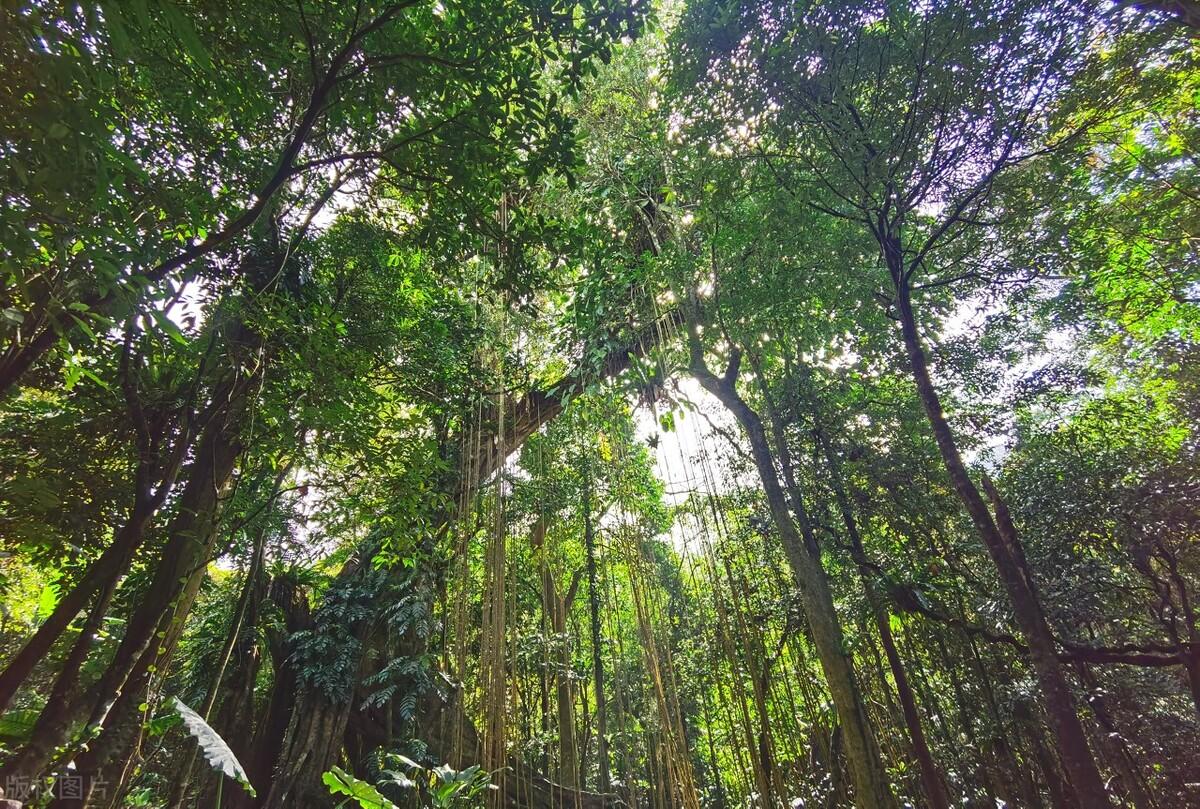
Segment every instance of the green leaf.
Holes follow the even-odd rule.
[[[182,721],[180,715],[174,711],[151,719],[146,725],[147,735],[152,737],[161,735],[173,728],[179,725]]]
[[[0,740],[10,744],[21,744],[28,740],[40,712],[36,710],[11,710],[4,712],[0,718]]]
[[[197,66],[206,71],[211,71],[213,67],[211,56],[209,52],[203,44],[190,20],[171,2],[164,2],[161,7],[168,24],[187,54]]]
[[[72,313],[68,313],[72,319],[80,329],[90,340],[95,341],[97,337],[93,329],[88,325],[84,319]]]
[[[58,602],[58,595],[57,588],[51,584],[47,584],[43,586],[39,595],[37,613],[38,618],[43,620],[48,617],[54,610]]]
[[[188,340],[179,327],[162,311],[155,309],[151,309],[150,313],[157,324],[169,337],[177,343],[184,346],[188,345]]]
[[[205,758],[214,769],[238,782],[251,796],[255,796],[256,792],[242,766],[231,749],[216,731],[210,727],[204,719],[176,697],[172,697],[173,708],[182,720],[190,734],[196,739]]]
[[[374,786],[357,778],[338,767],[334,766],[331,770],[323,774],[322,781],[329,789],[331,794],[336,795],[342,794],[357,802],[362,809],[398,809],[395,804],[382,795]]]

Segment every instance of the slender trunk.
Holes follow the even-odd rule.
[[[707,738],[708,766],[706,772],[708,782],[715,794],[712,804],[712,809],[726,809],[727,804],[724,786],[717,760],[714,734],[710,732],[705,734]],[[704,720],[706,728],[713,728],[714,720],[709,703],[709,684],[705,684],[700,690]]]
[[[608,793],[611,788],[611,781],[607,740],[607,718],[605,676],[601,643],[600,600],[594,530],[591,511],[591,480],[589,474],[584,494],[584,533],[589,593],[589,610],[593,671],[596,701],[597,735],[597,752],[599,771],[599,793]]]
[[[1109,806],[1110,802],[1076,709],[1075,700],[1058,658],[1053,638],[1039,600],[1035,584],[1025,567],[1018,535],[997,492],[990,491],[995,517],[968,473],[932,382],[913,312],[908,281],[900,274],[894,273],[897,301],[904,342],[913,378],[953,487],[965,506],[993,561],[1007,590],[1017,623],[1025,637],[1030,650],[1030,658],[1061,759],[1072,786],[1088,808]]]
[[[930,806],[934,809],[949,809],[949,802],[942,777],[935,763],[927,742],[914,695],[891,632],[890,617],[871,579],[861,535],[843,484],[840,466],[824,434],[817,430],[816,439],[821,446],[830,471],[829,483],[833,491],[862,581],[870,610],[876,624],[901,705],[902,713],[914,752],[917,758],[923,791]]]
[[[545,545],[545,536],[548,524],[544,517],[535,523],[531,533],[531,545],[538,560],[542,609],[549,627],[552,647],[551,661],[555,686],[555,720],[558,731],[558,783],[570,789],[577,786],[578,763],[573,710],[574,699],[569,674],[571,667],[570,653],[567,645],[566,614],[568,610],[567,600],[559,596]]]
[[[283,630],[279,631],[268,626],[266,633],[268,648],[273,667],[274,679],[267,705],[262,716],[255,726],[253,736],[245,758],[239,757],[245,768],[249,781],[257,790],[259,798],[252,798],[242,789],[229,796],[230,809],[248,809],[260,805],[272,791],[275,766],[280,757],[296,703],[298,685],[296,673],[289,659],[291,635],[311,627],[311,617],[306,596],[292,581],[278,577],[268,587],[268,597],[283,613]]]
[[[251,562],[237,602],[217,666],[200,712],[205,722],[209,722],[229,662],[241,632],[246,611],[261,568],[265,528],[260,528],[257,535]],[[191,783],[198,748],[193,748],[185,765],[176,778],[167,805],[170,809],[180,809],[186,796],[186,792]]]
[[[578,762],[576,752],[575,730],[573,708],[574,703],[569,671],[570,662],[569,656],[562,649],[555,652],[556,710],[559,744],[558,782],[566,788],[577,788]],[[566,645],[562,633],[555,633],[559,636],[554,643]]]
[[[880,644],[875,643],[872,637],[871,626],[874,626],[875,634],[882,637],[878,624],[878,616],[888,617],[887,611],[877,612],[871,602],[872,597],[876,599],[877,595],[873,589],[866,599],[870,621],[864,616],[859,616],[859,630],[863,639],[868,639],[865,645],[868,647],[871,658],[873,673],[879,684],[881,697],[885,704],[885,714],[889,723],[898,715],[903,719],[902,709],[898,704],[888,677],[889,668],[880,654]],[[864,581],[860,572],[860,580],[866,593],[868,581]]]
[[[733,578],[728,561],[723,559],[722,566],[729,587],[732,604],[726,605],[719,586],[712,587],[714,607],[717,618],[716,633],[730,670],[729,685],[731,691],[729,698],[737,707],[739,721],[754,783],[763,800],[770,803],[772,796],[772,786],[770,776],[770,763],[763,758],[765,747],[762,737],[770,732],[766,712],[760,713],[757,733],[751,717],[742,677],[738,675],[743,661],[736,651],[728,628],[736,627],[743,649],[747,640],[741,606],[738,600]],[[717,581],[716,560],[709,556],[709,574]],[[720,701],[729,704],[718,681],[718,694]],[[751,675],[753,680],[753,655],[749,654],[745,664],[752,669]],[[734,721],[730,718],[731,727]]]
[[[146,689],[158,650],[149,647],[135,662],[129,674],[127,685],[111,706],[108,724],[102,734],[89,742],[86,748],[74,757],[76,783],[83,787],[76,800],[64,797],[65,791],[48,805],[54,809],[79,809],[83,807],[105,807],[115,800],[120,793],[132,760],[137,734],[141,727],[138,708]],[[164,634],[170,626],[170,615],[165,615],[157,630]]]
[[[1034,759],[1042,773],[1048,792],[1052,809],[1092,809],[1089,805],[1080,803],[1060,767],[1059,762],[1044,743],[1042,725],[1027,706],[1019,706],[1018,710],[1023,712],[1024,716],[1021,723],[1032,750]]]
[[[1200,646],[1193,646],[1189,652],[1183,653],[1186,678],[1193,704],[1200,718]]]
[[[986,750],[976,745],[987,757],[980,768],[990,777],[997,769],[1008,778],[1002,778],[995,788],[996,796],[1013,803],[1012,795],[1019,795],[1024,805],[1034,809],[1041,809],[1043,803],[1031,770],[1026,764],[1028,759],[1024,750],[1018,762],[1018,735],[1010,731],[1001,712],[992,678],[973,637],[964,630],[962,638],[968,649],[992,718],[994,730],[989,736],[990,749]],[[964,726],[970,727],[971,721],[965,707],[972,703],[966,698],[943,641],[939,637],[937,642],[943,658],[954,679],[959,709],[963,714]],[[998,759],[1001,765],[998,769],[993,766],[994,759]]]
[[[1178,611],[1187,634],[1188,644],[1180,643],[1175,625],[1170,628],[1180,648],[1180,658],[1184,668],[1194,708],[1200,718],[1200,629],[1188,584],[1180,572],[1178,558],[1160,542],[1160,555],[1169,576],[1170,585],[1176,592],[1179,606]]]
[[[548,666],[542,665],[540,669],[539,682],[540,718],[540,730],[543,738],[550,739],[552,730],[551,724],[550,685],[551,674]],[[551,747],[545,744],[542,748],[541,763],[541,770],[548,775],[551,771],[552,758]],[[542,631],[549,636],[550,630],[549,616],[543,607],[542,612]]]
[[[819,559],[809,551],[816,543],[809,520],[794,521],[776,472],[767,437],[760,418],[735,391],[736,363],[720,378],[705,366],[698,337],[693,330],[691,334],[692,373],[704,388],[716,396],[735,417],[748,437],[752,456],[761,481],[770,511],[797,584],[816,650],[838,715],[854,787],[856,804],[863,809],[884,809],[897,806],[845,643],[827,579]],[[807,517],[802,510],[797,517]],[[798,500],[793,506],[803,507]]]
[[[67,706],[81,698],[79,676],[105,616],[117,585],[117,578],[113,576],[98,595],[80,634],[63,664],[46,703],[33,728],[29,743],[0,769],[0,784],[15,778],[35,778],[44,774],[51,761],[55,748],[65,740],[70,729],[71,716]]]
[[[730,560],[723,555],[720,564],[728,586],[733,618],[729,618],[730,610],[718,599],[718,613],[722,621],[722,638],[731,670],[736,673],[733,685],[741,711],[748,756],[750,756],[753,775],[763,803],[767,805],[775,805],[777,799],[785,793],[773,743],[774,735],[767,703],[771,685],[770,672],[771,663],[760,628],[757,624],[747,620],[747,615],[753,612],[747,601],[748,586],[745,578],[735,576]],[[743,666],[751,685],[750,699],[753,703],[756,722],[752,721],[739,667]],[[743,652],[739,655],[724,628],[727,623],[737,629],[737,648]]]
[[[73,620],[97,592],[113,587],[128,566],[129,561],[143,540],[152,514],[140,496],[127,523],[117,532],[112,543],[88,568],[80,580],[59,600],[51,614],[47,617],[0,674],[0,712],[6,709],[17,691]]]
[[[828,798],[829,809],[835,809],[843,805],[841,800],[845,793],[843,765],[842,767],[844,740],[843,727],[839,724],[835,724],[831,731],[829,744],[830,756],[830,792]]]
[[[131,715],[130,710],[114,710],[128,705],[143,687],[150,666],[162,671],[173,649],[165,642],[155,645],[155,639],[165,631],[168,637],[178,634],[190,610],[215,542],[220,502],[241,452],[240,433],[247,403],[245,387],[220,417],[209,421],[197,446],[196,456],[151,582],[130,618],[114,656],[94,689],[95,699],[77,700],[68,711],[71,723],[83,718],[89,704],[94,704],[87,725],[103,729],[82,757],[96,774],[106,769],[115,756],[129,750],[124,738]],[[61,805],[81,805],[72,801]]]
[[[80,799],[69,798],[63,793],[49,804],[50,809],[76,809],[80,807],[117,807],[137,763],[137,755],[142,737],[144,705],[150,701],[150,685],[155,675],[165,671],[184,631],[184,620],[196,598],[206,575],[206,569],[199,565],[187,575],[173,601],[173,609],[161,612],[152,635],[158,642],[146,646],[130,668],[116,697],[110,701],[101,696],[101,703],[105,708],[102,730],[75,759],[75,772],[84,789]]]
[[[1136,757],[1131,752],[1124,736],[1119,733],[1101,689],[1088,665],[1084,663],[1077,663],[1076,667],[1082,683],[1091,694],[1087,701],[1101,729],[1100,743],[1110,748],[1110,758],[1120,777],[1120,783],[1127,797],[1136,809],[1157,809],[1158,804],[1141,774]]]

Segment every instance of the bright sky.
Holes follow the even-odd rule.
[[[658,447],[652,450],[655,460],[655,474],[664,483],[666,503],[672,507],[678,506],[694,493],[721,493],[730,491],[736,484],[723,460],[733,452],[726,437],[716,432],[714,426],[741,441],[743,437],[733,416],[691,377],[685,377],[675,382],[675,398],[691,403],[696,410],[675,410],[674,429],[669,432],[663,431],[654,412],[645,405],[638,406],[634,414],[638,440],[644,441],[658,435]],[[694,549],[697,528],[695,519],[679,519],[672,526],[669,538],[676,550],[682,553]]]

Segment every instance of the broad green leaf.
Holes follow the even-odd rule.
[[[237,781],[251,796],[255,796],[256,792],[242,766],[231,749],[216,731],[208,725],[202,717],[175,696],[171,703],[189,732],[196,740],[205,758],[213,768],[222,774]]]
[[[346,772],[335,765],[331,770],[323,774],[322,780],[333,795],[345,795],[357,802],[362,809],[397,809],[396,805],[384,796],[372,785]]]

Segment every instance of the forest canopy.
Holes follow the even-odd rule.
[[[91,0],[10,0],[0,13],[0,808],[436,809],[1081,808],[1200,806],[1200,4],[1191,0],[624,0]]]

